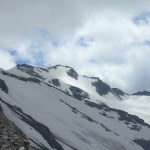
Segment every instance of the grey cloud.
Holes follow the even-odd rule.
[[[112,13],[116,11],[122,12],[126,14],[132,11],[138,11],[143,9],[143,4],[147,9],[148,3],[146,6],[147,1],[143,2],[142,0],[142,2],[138,0],[130,1],[125,1],[113,0],[110,2],[102,0],[92,0],[94,1],[86,0],[81,1],[79,0],[43,0],[45,1],[37,0],[22,0],[24,1],[14,0],[11,1],[7,0],[0,0],[0,18],[2,22],[2,24],[0,24],[1,34],[3,33],[4,37],[7,34],[11,35],[15,34],[26,34],[23,32],[28,32],[30,33],[33,29],[38,28],[44,28],[46,29],[54,36],[63,34],[64,36],[68,33],[72,34],[81,26],[84,21],[88,19],[88,17],[93,15],[93,13],[100,13],[104,11],[109,11]]]
[[[11,55],[9,52],[5,51],[4,50],[0,48],[0,68],[7,69],[12,68],[15,64],[15,58],[12,56]]]

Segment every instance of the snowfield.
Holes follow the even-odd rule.
[[[0,77],[1,81],[0,92],[0,104],[2,107],[4,114],[20,128],[30,140],[32,146],[38,149],[42,149],[49,150],[53,149],[60,150],[132,150],[146,150],[150,149],[150,127],[149,122],[150,107],[149,96],[131,96],[126,94],[120,95],[117,93],[109,86],[97,78],[92,78],[78,75],[71,67],[57,66],[49,68],[40,68],[24,65],[20,65],[8,71],[1,70]],[[144,122],[141,118],[142,118],[146,121]]]

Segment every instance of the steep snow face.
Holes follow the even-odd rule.
[[[8,93],[2,90],[0,92],[0,103],[2,107],[3,111],[8,118],[14,122],[30,139],[31,143],[34,147],[41,148],[47,150],[53,149],[62,150],[101,150],[117,150],[115,149],[124,150],[148,150],[149,143],[150,139],[150,126],[141,119],[137,117],[120,110],[110,108],[106,104],[102,103],[97,104],[91,100],[85,100],[80,101],[66,94],[65,92],[61,91],[55,87],[46,84],[39,79],[31,78],[20,77],[16,75],[5,72],[1,72],[0,79],[4,81],[8,89]],[[76,92],[81,93],[80,89],[73,89],[71,90]],[[141,143],[144,143],[148,145],[145,149]],[[74,81],[78,79],[73,78]]]

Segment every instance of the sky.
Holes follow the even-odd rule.
[[[149,65],[150,51],[150,0],[124,0],[126,1],[115,0],[54,0],[0,0],[0,68],[7,70],[15,66],[15,65],[24,63],[42,67],[56,65],[56,64],[67,65],[72,67],[81,74],[92,76],[97,76],[112,87],[117,87],[129,93],[144,90],[150,90],[150,69]]]

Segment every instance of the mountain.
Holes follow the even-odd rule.
[[[126,98],[131,97],[119,89],[111,87],[98,78],[92,77],[81,76],[71,67],[59,65],[47,68],[41,68],[23,64],[24,65],[19,65],[7,71],[0,69],[0,101],[1,109],[4,115],[19,128],[28,139],[32,147],[36,149],[47,150],[94,150],[150,150],[150,125],[140,118],[123,110],[123,106],[128,106],[125,104]]]
[[[141,91],[134,93],[131,95],[135,95],[146,96],[150,96],[150,92],[146,91]]]
[[[71,95],[77,96],[76,95],[76,94],[80,95],[80,99],[83,99],[82,94],[87,96],[84,98],[97,99],[104,98],[111,99],[111,100],[115,98],[120,100],[124,98],[126,94],[124,92],[124,95],[120,95],[120,93],[115,91],[115,88],[114,90],[107,84],[103,82],[103,81],[96,77],[92,77],[82,76],[77,73],[74,69],[68,66],[66,66],[58,65],[46,68],[42,68],[30,66],[31,65],[21,64],[23,65],[18,65],[14,68],[8,71],[11,73],[14,73],[20,76],[27,77],[33,77],[38,79],[63,91]]]

